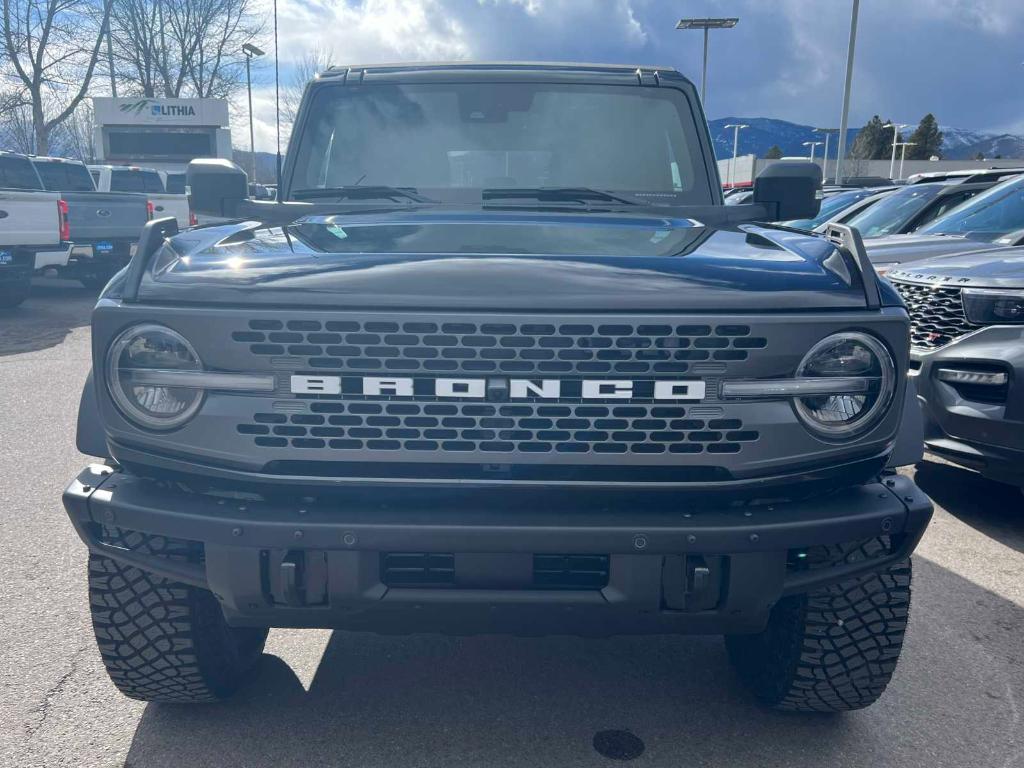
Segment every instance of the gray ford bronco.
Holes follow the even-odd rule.
[[[77,445],[103,462],[84,469],[63,494],[67,512],[89,550],[89,590],[96,638],[110,678],[125,695],[144,700],[196,703],[226,697],[255,672],[269,627],[323,627],[384,633],[722,633],[739,676],[768,705],[794,710],[847,711],[875,702],[891,678],[904,640],[910,597],[910,557],[931,516],[930,501],[894,467],[916,461],[922,449],[920,413],[908,377],[908,315],[896,291],[876,278],[856,231],[837,225],[819,237],[764,223],[815,215],[821,172],[809,163],[776,163],[757,179],[752,203],[725,207],[706,121],[692,84],[673,69],[590,65],[458,63],[332,68],[309,85],[293,130],[276,202],[248,201],[246,175],[226,160],[195,160],[189,170],[193,210],[231,222],[179,232],[173,218],[148,223],[130,264],[104,289],[92,320],[93,368],[81,401]]]

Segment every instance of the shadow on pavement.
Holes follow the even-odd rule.
[[[96,302],[97,291],[83,287],[75,281],[48,279],[34,279],[30,298],[20,306],[12,309],[0,309],[0,357],[45,349],[60,345],[73,329],[89,325],[92,308]]]
[[[421,766],[589,766],[610,764],[593,750],[594,734],[611,729],[625,730],[642,739],[644,751],[638,766],[878,766],[885,765],[970,766],[1007,765],[1018,757],[1019,711],[1024,708],[1024,660],[1020,651],[1024,609],[918,557],[911,637],[894,684],[880,702],[866,711],[838,716],[808,716],[774,713],[753,703],[730,672],[720,639],[665,636],[587,640],[564,637],[529,639],[495,637],[453,638],[434,636],[384,637],[335,631],[308,692],[280,658],[265,656],[260,678],[227,703],[204,707],[146,706],[125,764],[133,766]],[[957,622],[943,621],[951,610]]]
[[[990,480],[974,472],[950,464],[931,461],[925,461],[917,466],[914,476],[916,483],[941,507],[967,525],[1017,551],[1024,552],[1024,494],[1016,487]]]

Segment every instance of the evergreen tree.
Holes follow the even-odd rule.
[[[857,134],[851,146],[849,157],[853,159],[869,160],[883,158],[886,146],[886,133],[892,130],[882,128],[884,124],[878,115],[874,115]],[[888,144],[891,152],[891,136]]]
[[[769,148],[765,154],[764,159],[779,159],[783,156],[783,152],[781,148],[776,144]]]
[[[929,113],[922,118],[917,127],[908,140],[915,145],[907,147],[907,160],[927,160],[934,156],[941,156],[941,150],[943,139],[943,135],[933,114]]]
[[[983,161],[986,159],[984,155],[981,151],[978,151],[974,157],[974,160],[979,161]]]

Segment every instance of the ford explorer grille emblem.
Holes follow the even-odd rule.
[[[98,209],[96,212],[97,216],[103,217],[105,218],[110,216],[111,212],[107,209]]]

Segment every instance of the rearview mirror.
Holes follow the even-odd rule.
[[[202,158],[193,160],[188,164],[186,183],[191,190],[190,199],[191,208],[196,214],[233,218],[240,204],[248,198],[248,186],[246,174],[237,164],[225,159]]]
[[[798,161],[775,162],[765,168],[754,181],[753,203],[767,206],[770,220],[777,221],[814,218],[818,214],[821,202],[819,195],[822,183],[822,170],[816,163]]]

